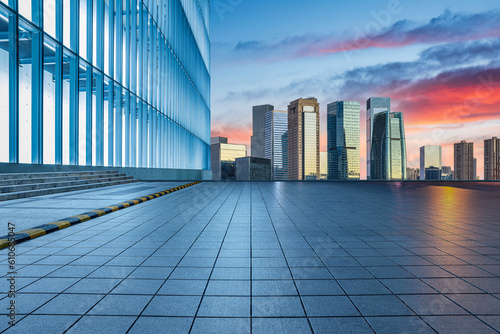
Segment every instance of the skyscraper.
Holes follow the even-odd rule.
[[[264,148],[265,158],[271,160],[272,172],[273,180],[288,180],[288,143],[286,139],[288,128],[288,116],[287,111],[272,110],[265,113],[265,143]]]
[[[459,143],[454,143],[454,171],[453,178],[456,180],[473,180],[474,175],[474,170],[473,143],[471,142],[462,141]]]
[[[367,100],[367,178],[374,180],[389,180],[406,179],[406,147],[403,116],[401,112],[390,112],[390,97],[374,97]]]
[[[484,140],[484,180],[500,180],[500,138],[494,137],[491,139]]]
[[[328,143],[328,178],[335,180],[360,180],[360,106],[359,102],[347,101],[338,101],[328,104],[327,127]]]
[[[319,104],[316,98],[311,97],[306,99],[299,99],[292,101],[288,107],[288,178],[292,180],[318,180],[320,175],[319,160]]]
[[[441,179],[440,171],[442,166],[442,150],[441,146],[431,145],[427,145],[420,148],[420,170],[425,172],[420,174],[420,179],[423,180],[431,178],[432,179],[437,180]],[[426,169],[432,169],[432,172],[427,173]]]
[[[251,156],[261,158],[265,158],[265,116],[268,111],[274,110],[274,106],[265,104],[267,105],[254,106],[252,113],[252,124],[253,134],[251,137]]]
[[[65,170],[65,165],[93,167],[128,167],[132,171],[136,167],[176,169],[182,179],[185,169],[210,170],[210,41],[209,36],[210,2],[206,0],[164,1],[161,6],[145,1],[107,1],[103,0],[59,1],[0,1],[0,22],[2,38],[0,49],[0,83],[0,97],[1,103],[0,122],[8,124],[7,131],[0,131],[0,162],[33,164],[33,172],[40,165],[58,165],[57,170]]]

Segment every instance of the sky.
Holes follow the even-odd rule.
[[[419,147],[426,145],[441,145],[443,149],[443,165],[453,167],[453,144],[462,140],[474,141],[474,154],[478,162],[478,175],[483,178],[483,153],[484,139],[500,136],[500,9],[498,1],[484,0],[467,1],[461,0],[391,0],[387,1],[369,0],[346,1],[316,0],[213,0],[212,4],[210,35],[212,46],[211,66],[212,86],[211,108],[212,112],[212,136],[227,136],[230,143],[247,144],[250,155],[250,137],[252,133],[252,105],[271,104],[278,110],[287,110],[288,103],[300,97],[316,97],[320,104],[321,136],[320,151],[326,151],[327,134],[326,113],[328,103],[341,100],[359,101],[361,105],[361,179],[366,178],[366,100],[371,96],[391,96],[391,110],[403,112],[407,143],[408,167],[419,167]]]

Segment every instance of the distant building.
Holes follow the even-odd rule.
[[[500,138],[494,137],[491,139],[484,140],[484,180],[500,180]]]
[[[441,174],[441,168],[435,167],[427,167],[429,168],[425,168],[425,180],[441,180],[442,175]],[[422,181],[422,178],[421,179]]]
[[[406,169],[407,173],[407,180],[419,180],[420,178],[420,169],[418,168],[413,168],[409,167]]]
[[[249,157],[235,158],[235,170],[236,180],[272,180],[272,173],[271,160],[262,158],[253,157]]]
[[[227,138],[221,137],[217,137],[223,139],[221,140],[213,139],[215,143],[211,144],[211,164],[213,180],[236,180],[235,169],[235,158],[246,157],[247,153],[247,149],[246,145],[230,144],[227,143]]]
[[[288,180],[288,142],[287,138],[288,128],[288,115],[287,111],[272,110],[265,113],[265,137],[264,152],[265,158],[271,160],[273,180]]]
[[[227,145],[228,139],[226,137],[211,137],[211,144],[222,143],[226,143]]]
[[[441,178],[442,154],[442,150],[441,146],[432,145],[428,145],[420,148],[420,170],[425,172],[420,174],[420,180],[440,180]],[[427,173],[427,169],[430,169],[429,173]],[[438,169],[439,173],[435,170]]]
[[[473,158],[473,180],[477,180],[480,178],[477,175],[477,159],[475,158]]]
[[[335,180],[360,180],[360,106],[359,102],[347,101],[338,101],[328,104],[327,126],[328,142],[328,178]]]
[[[403,117],[402,112],[391,112],[390,101],[390,97],[373,97],[367,100],[367,178],[374,180],[391,180],[406,179],[406,146]]]
[[[320,178],[319,153],[319,104],[316,98],[308,98],[306,99],[299,99],[292,101],[288,107],[288,178],[291,180],[316,180]]]
[[[450,166],[442,166],[441,169],[441,180],[453,180],[453,174],[452,167]]]
[[[454,143],[454,173],[453,178],[456,180],[474,180],[474,173],[473,142],[469,143],[465,141],[461,141],[460,143]]]
[[[274,110],[274,106],[265,104],[267,105],[254,106],[252,112],[252,122],[253,134],[251,137],[251,156],[256,157],[265,158],[265,153],[264,149],[265,141],[265,116],[268,111]]]
[[[320,152],[320,178],[321,180],[325,180],[328,179],[328,152]]]

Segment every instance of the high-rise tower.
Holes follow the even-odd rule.
[[[295,180],[316,180],[320,178],[319,151],[319,104],[316,98],[311,98],[303,99],[301,98],[291,102],[288,108],[288,179]]]

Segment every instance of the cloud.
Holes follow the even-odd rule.
[[[384,26],[382,22],[374,20],[367,22],[365,27],[356,26],[341,34],[317,35],[312,34],[288,37],[281,40],[241,41],[228,51],[241,61],[241,57],[256,58],[261,60],[274,61],[286,59],[292,59],[323,56],[335,53],[373,48],[394,48],[417,44],[434,44],[464,41],[470,41],[500,36],[500,10],[473,14],[453,13],[447,10],[441,15],[421,24],[408,20],[401,20],[391,25]]]

